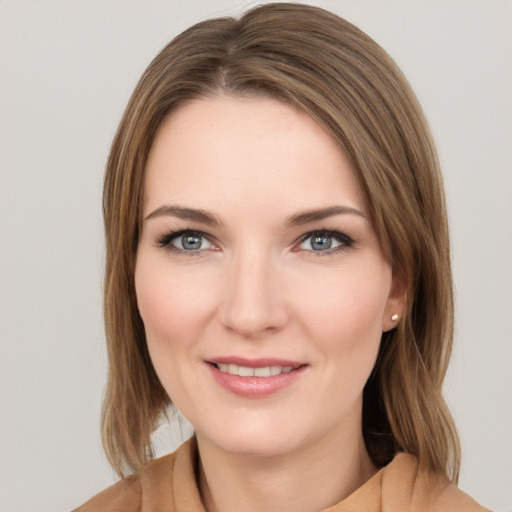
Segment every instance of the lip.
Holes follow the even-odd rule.
[[[229,392],[242,397],[249,398],[263,398],[276,393],[292,385],[302,377],[307,369],[308,365],[302,362],[275,358],[266,358],[248,359],[235,356],[230,356],[210,359],[205,362],[211,374],[217,383]],[[217,364],[233,364],[253,368],[272,366],[293,367],[290,372],[268,377],[243,377],[223,372],[216,367]]]
[[[235,356],[229,356],[225,357],[221,357],[208,359],[207,363],[220,364],[235,364],[239,366],[243,366],[253,368],[271,366],[277,366],[297,368],[304,365],[304,362],[275,358],[257,358],[251,359]]]

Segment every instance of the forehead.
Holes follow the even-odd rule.
[[[290,208],[296,206],[301,209],[338,204],[362,208],[364,203],[361,192],[348,158],[337,142],[307,114],[288,104],[269,98],[246,98],[221,96],[195,100],[183,105],[169,115],[158,130],[147,161],[145,176],[144,210],[157,207],[162,203],[191,203],[195,206],[208,209],[234,203],[254,203],[261,208],[279,203]]]

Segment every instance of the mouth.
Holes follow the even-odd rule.
[[[248,360],[239,358],[230,357],[207,361],[213,377],[218,384],[231,393],[248,398],[264,398],[292,385],[302,378],[309,366],[307,363],[277,359],[266,359]]]
[[[224,373],[227,373],[231,375],[243,377],[271,377],[289,373],[296,368],[292,366],[271,366],[251,367],[234,364],[218,363],[212,363],[217,369]]]

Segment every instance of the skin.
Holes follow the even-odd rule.
[[[333,505],[358,488],[376,472],[364,446],[361,424],[362,390],[375,362],[382,332],[393,328],[392,315],[403,311],[404,292],[384,256],[366,210],[366,205],[346,154],[330,136],[306,114],[274,99],[221,97],[197,99],[172,112],[159,129],[147,161],[143,211],[143,228],[138,250],[135,277],[138,305],[145,327],[150,354],[158,376],[174,404],[195,428],[200,454],[200,488],[207,511],[232,512],[273,510],[314,511]],[[298,361],[304,365],[300,375],[282,389],[263,397],[239,396],[220,386],[212,374],[211,359],[228,356],[253,358],[268,357]],[[300,213],[337,206],[350,210],[294,225],[287,221]],[[169,233],[187,229],[204,233],[199,250],[185,251],[181,237],[173,238]],[[329,230],[343,234],[344,239],[327,238],[332,244],[329,250],[314,250],[309,233]],[[204,210],[220,222],[214,225],[203,219],[182,218],[183,212],[166,206]]]

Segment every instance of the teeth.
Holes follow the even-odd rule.
[[[220,363],[216,365],[220,371],[231,374],[232,375],[244,377],[267,377],[279,375],[282,373],[288,373],[292,371],[293,367],[289,367],[273,366],[254,368],[241,366],[234,364],[224,364]]]
[[[261,368],[255,368],[254,371],[254,376],[259,377],[267,377],[271,376],[271,368],[269,367],[263,367]]]
[[[254,368],[239,366],[238,369],[238,375],[242,377],[247,377],[254,376]]]

